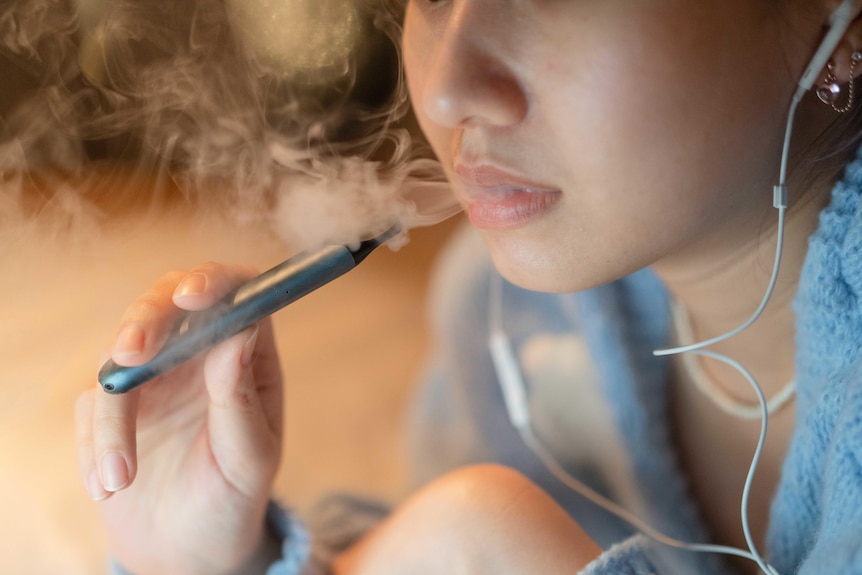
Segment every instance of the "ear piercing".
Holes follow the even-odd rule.
[[[847,102],[842,106],[838,106],[837,102],[841,94],[842,90],[841,86],[834,72],[835,66],[835,62],[831,59],[827,64],[827,75],[822,85],[817,89],[816,93],[819,99],[825,104],[830,106],[838,113],[842,114],[848,112],[853,106],[855,99],[855,91],[854,84],[856,67],[862,60],[862,51],[856,50],[852,53],[850,60],[850,64]]]

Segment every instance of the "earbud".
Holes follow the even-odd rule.
[[[829,21],[829,31],[806,69],[799,82],[799,89],[803,93],[812,89],[818,78],[852,22],[855,0],[843,0],[842,4],[831,14]]]

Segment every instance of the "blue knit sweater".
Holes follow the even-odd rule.
[[[668,413],[668,363],[650,352],[667,344],[670,331],[667,294],[662,284],[648,269],[616,282],[577,294],[556,295],[531,292],[507,285],[504,291],[505,327],[518,351],[534,401],[531,406],[539,431],[575,476],[637,513],[660,532],[687,541],[706,541],[706,528],[689,493],[671,438]],[[797,424],[772,506],[765,555],[781,575],[862,575],[862,348],[862,240],[862,158],[848,165],[845,179],[837,185],[813,235],[795,303],[797,318]],[[489,279],[495,273],[476,234],[466,230],[454,243],[444,260],[437,284],[433,316],[440,341],[411,417],[412,464],[419,484],[460,465],[493,461],[518,469],[549,492],[606,550],[584,570],[584,575],[717,574],[731,571],[719,557],[669,549],[637,533],[559,484],[524,445],[508,420],[487,349]],[[272,574],[295,572],[273,565]]]
[[[835,186],[830,204],[821,214],[819,227],[812,236],[795,303],[797,318],[797,424],[772,506],[767,539],[766,557],[781,575],[862,574],[862,305],[862,156],[848,166],[844,179]],[[578,334],[590,359],[592,374],[575,365],[568,381],[575,388],[594,377],[616,435],[605,434],[602,449],[569,448],[568,465],[581,479],[628,506],[662,532],[687,541],[704,541],[706,529],[690,496],[669,435],[667,361],[652,356],[651,351],[666,345],[670,331],[667,292],[648,269],[614,283],[578,294],[562,295],[539,294],[507,286],[504,296],[506,328],[521,351],[521,361],[532,385],[549,371],[540,364],[561,355],[546,351],[556,341],[560,349],[574,350],[571,334]],[[585,571],[591,575],[630,573],[726,573],[728,569],[718,557],[668,549],[640,535],[629,535],[627,528],[556,483],[521,442],[510,426],[484,346],[487,335],[487,279],[494,273],[478,241],[465,236],[451,254],[440,287],[436,313],[442,344],[415,413],[414,452],[424,456],[413,463],[424,479],[453,466],[480,461],[496,461],[519,469],[545,488],[608,550]],[[595,442],[594,434],[567,437],[569,444]],[[551,438],[565,426],[550,426],[543,435]],[[575,412],[581,388],[567,405]],[[617,461],[609,466],[607,454],[616,451]],[[553,402],[559,386],[545,393]],[[632,481],[621,480],[613,474],[631,475]],[[565,441],[556,441],[565,454]]]

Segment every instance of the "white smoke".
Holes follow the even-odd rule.
[[[409,132],[397,123],[407,114],[408,104],[398,62],[399,0],[279,0],[77,0],[10,0],[0,10],[0,65],[14,72],[7,97],[0,102],[0,242],[14,242],[27,227],[49,225],[56,235],[97,228],[116,207],[152,207],[172,194],[202,211],[227,211],[244,221],[269,225],[286,240],[306,246],[326,241],[351,242],[396,220],[405,228],[435,223],[457,211],[444,186],[436,162],[422,158]],[[392,84],[384,101],[365,102],[358,90],[368,83],[361,73],[380,75],[379,82]],[[372,60],[379,53],[391,55],[388,64]],[[134,181],[134,185],[116,186],[117,181]]]

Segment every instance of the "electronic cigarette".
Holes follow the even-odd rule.
[[[276,266],[237,288],[208,310],[188,313],[179,320],[162,348],[154,358],[142,365],[125,367],[119,366],[109,359],[102,367],[97,378],[105,391],[114,394],[125,393],[166,372],[212,346],[240,332],[273,313],[353,269],[375,249],[397,234],[401,228],[396,225],[377,237],[361,242],[354,250],[345,245],[328,246],[318,251],[301,253]]]

